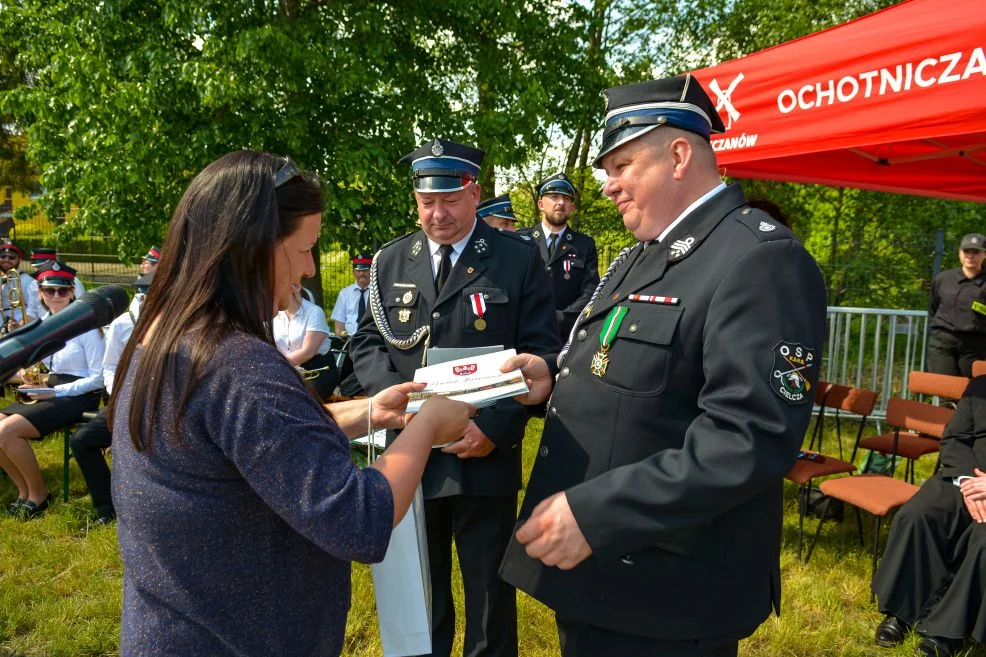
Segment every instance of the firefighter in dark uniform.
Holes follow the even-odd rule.
[[[597,249],[593,237],[570,228],[568,221],[576,206],[576,191],[570,179],[563,173],[557,173],[538,184],[538,207],[541,218],[541,224],[519,232],[530,236],[537,243],[554,291],[556,314],[563,340],[567,338],[573,324],[599,282]]]
[[[477,149],[436,138],[401,160],[410,163],[421,231],[396,239],[382,248],[371,265],[370,308],[351,341],[350,350],[358,378],[369,394],[413,378],[429,347],[478,347],[499,345],[544,355],[557,353],[561,346],[552,308],[550,287],[534,243],[513,233],[496,230],[475,218],[480,191],[476,180],[484,153]],[[450,656],[455,627],[451,580],[451,544],[455,537],[465,593],[465,656],[517,655],[516,591],[500,579],[496,572],[514,525],[521,478],[521,443],[527,418],[526,408],[509,398],[481,410],[461,440],[432,453],[422,478],[432,583],[433,655]]]
[[[517,217],[513,214],[512,203],[508,194],[504,194],[484,201],[478,205],[476,215],[478,219],[483,219],[490,227],[510,232],[516,232],[516,225]]]
[[[986,255],[986,237],[973,232],[964,236],[960,244],[959,255],[961,267],[944,271],[938,274],[932,283],[931,300],[929,308],[930,332],[928,340],[927,363],[929,372],[952,375],[971,376],[972,361],[986,358],[986,277],[983,266]]]
[[[876,643],[889,648],[902,642],[913,626],[921,636],[918,655],[949,657],[961,650],[964,638],[970,637],[980,643],[986,642],[986,477],[986,377],[977,377],[970,382],[943,436],[941,444],[941,470],[925,483],[912,499],[899,509],[894,519],[884,556],[874,576],[872,587],[886,616],[877,628]]]
[[[560,372],[548,405],[544,431],[514,536],[500,570],[506,580],[554,609],[564,656],[736,656],[739,639],[749,635],[779,604],[783,477],[794,463],[809,420],[825,328],[826,294],[817,264],[790,232],[762,212],[748,207],[740,187],[721,183],[709,134],[724,127],[706,92],[691,75],[613,88],[606,92],[607,112],[602,151],[593,164],[606,170],[604,192],[617,206],[638,243],[618,254],[575,326],[570,347],[559,355]],[[525,403],[538,403],[552,376],[540,358],[521,355],[506,365],[521,365],[533,388]]]

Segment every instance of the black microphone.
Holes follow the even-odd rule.
[[[63,310],[42,320],[37,319],[0,339],[0,381],[5,380],[17,372],[20,368],[31,365],[63,348],[66,341],[109,323],[127,308],[129,301],[126,291],[118,285],[108,285],[86,293]]]

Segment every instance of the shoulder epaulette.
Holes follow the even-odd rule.
[[[519,231],[515,232],[503,230],[499,230],[498,232],[504,236],[530,246],[534,246],[534,241],[529,235],[523,234]]]
[[[418,230],[414,232],[405,234],[395,238],[386,243],[382,246],[380,248],[381,251],[399,242],[416,234],[417,234]]]
[[[765,212],[759,209],[744,206],[733,212],[733,217],[751,231],[759,241],[772,241],[782,239],[792,239],[793,235],[790,230]]]

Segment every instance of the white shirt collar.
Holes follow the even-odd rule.
[[[707,192],[687,207],[657,238],[656,242],[663,242],[664,238],[693,211],[698,207],[722,191],[726,189],[727,186],[725,182],[720,182],[717,186]]]
[[[541,226],[545,236],[546,241],[554,231],[560,238],[562,236],[567,228],[567,225],[559,230],[556,227],[548,225],[542,222]]]

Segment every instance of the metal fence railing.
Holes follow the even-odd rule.
[[[877,403],[872,416],[876,420],[885,419],[888,401],[893,396],[909,396],[907,376],[911,370],[924,370],[928,315],[926,311],[843,307],[829,307],[827,317],[827,341],[823,353],[821,379],[831,382],[870,389],[877,393]]]

